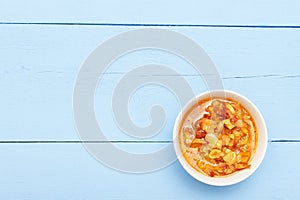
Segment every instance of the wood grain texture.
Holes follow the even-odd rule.
[[[205,198],[214,199],[285,199],[295,199],[299,198],[297,181],[299,180],[298,168],[294,166],[300,163],[299,156],[293,156],[299,147],[299,144],[283,143],[271,143],[268,148],[266,157],[259,169],[249,178],[243,182],[229,187],[214,187],[203,184],[195,180],[184,171],[178,162],[176,162],[168,167],[154,173],[138,175],[129,174],[118,172],[104,166],[92,158],[84,149],[82,145],[78,144],[0,144],[0,157],[2,162],[0,169],[2,175],[0,181],[0,190],[1,198],[6,199],[118,199],[151,199],[155,198],[168,199],[201,199]],[[122,147],[129,149],[151,149],[151,144],[145,145],[143,144],[127,144]],[[292,162],[282,162],[288,159],[292,159]]]
[[[7,199],[226,199],[299,199],[298,188],[298,166],[300,159],[297,155],[300,143],[298,124],[300,109],[298,102],[300,85],[300,33],[299,2],[295,0],[238,1],[198,1],[194,0],[181,2],[149,0],[127,2],[123,1],[45,1],[29,0],[25,2],[16,0],[0,1],[0,138],[0,157],[1,161],[0,198]],[[75,79],[81,65],[90,53],[100,44],[115,35],[125,31],[148,27],[164,28],[182,33],[202,46],[215,63],[224,84],[224,88],[236,91],[246,96],[256,104],[264,116],[269,130],[269,144],[265,159],[256,173],[244,182],[228,187],[213,187],[200,183],[187,174],[177,162],[157,172],[140,175],[122,173],[106,167],[95,160],[84,148],[76,133],[72,108],[72,96]],[[139,125],[146,125],[150,123],[148,112],[153,104],[160,104],[165,108],[167,120],[163,131],[155,137],[142,141],[127,136],[117,129],[113,120],[110,104],[114,88],[122,76],[137,66],[147,63],[156,63],[170,66],[186,79],[196,94],[208,89],[202,79],[191,66],[176,56],[163,52],[146,50],[126,55],[118,60],[105,72],[97,90],[95,110],[100,124],[111,143],[126,151],[136,153],[147,153],[152,152],[172,143],[172,127],[180,106],[175,97],[164,88],[152,85],[141,88],[132,97],[129,102],[129,112],[133,121]],[[179,77],[166,74],[156,74],[175,81]],[[146,75],[133,77],[133,79],[145,79]],[[108,142],[99,141],[97,145],[104,145]]]
[[[140,0],[126,1],[115,0],[107,1],[88,0],[88,1],[79,0],[75,2],[54,0],[48,1],[29,0],[25,2],[18,0],[5,1],[0,1],[0,21],[5,22],[55,22],[62,23],[66,22],[77,23],[79,22],[84,23],[137,23],[168,24],[227,24],[250,25],[299,25],[300,21],[298,13],[299,1],[295,0],[267,0],[263,1],[255,0],[246,0],[241,2],[233,0],[223,1],[212,0],[212,1],[195,0],[179,1]]]
[[[76,77],[81,65],[93,49],[107,39],[117,34],[135,28],[121,27],[94,27],[68,26],[0,25],[0,37],[4,39],[0,41],[0,83],[2,110],[5,115],[0,116],[1,123],[0,130],[0,140],[79,140],[74,127],[72,105],[72,94]],[[298,53],[300,49],[296,42],[300,39],[299,31],[295,29],[249,29],[203,28],[192,29],[184,28],[170,28],[192,38],[203,47],[214,61],[223,81],[224,88],[236,91],[246,96],[257,105],[265,117],[270,133],[270,140],[277,139],[299,139],[297,124],[300,108],[296,102],[299,98],[300,76],[300,61]],[[196,94],[207,90],[203,80],[188,63],[173,55],[158,51],[145,50],[126,55],[113,63],[105,73],[96,94],[96,112],[101,125],[109,140],[134,140],[121,132],[116,126],[113,120],[110,104],[114,88],[123,75],[137,66],[147,63],[156,63],[169,66],[183,76],[191,86]],[[139,89],[132,97],[129,103],[129,112],[134,122],[142,126],[150,123],[148,113],[153,104],[160,104],[165,108],[167,117],[165,129],[151,140],[171,140],[172,127],[180,106],[175,97],[165,89],[152,85]],[[157,74],[176,81],[177,77],[171,77],[166,74]],[[289,113],[289,117],[282,118],[282,113]],[[141,75],[132,79],[145,79]]]

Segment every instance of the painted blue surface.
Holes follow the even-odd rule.
[[[7,199],[186,199],[299,199],[298,189],[299,141],[299,127],[300,107],[298,103],[300,96],[300,38],[298,1],[230,1],[218,2],[190,1],[177,4],[172,1],[134,1],[130,3],[123,1],[43,1],[30,0],[25,2],[17,1],[0,1],[0,92],[1,96],[0,135],[0,199]],[[224,88],[236,91],[246,96],[256,104],[264,116],[269,130],[269,145],[264,162],[255,174],[240,184],[224,188],[208,186],[195,180],[187,174],[177,162],[157,172],[139,175],[121,173],[104,166],[92,158],[80,143],[74,125],[72,106],[72,98],[74,82],[80,67],[89,54],[101,43],[119,33],[140,28],[149,23],[156,24],[188,25],[181,27],[160,27],[181,33],[192,39],[202,46],[215,63],[224,84]],[[129,101],[129,114],[140,127],[150,123],[148,112],[152,105],[157,104],[162,105],[166,112],[166,125],[160,134],[150,139],[152,143],[141,143],[136,139],[123,134],[116,126],[113,120],[110,104],[114,87],[125,73],[139,65],[153,63],[170,66],[186,79],[196,94],[207,90],[202,78],[198,76],[191,66],[176,56],[161,51],[145,50],[126,55],[112,64],[99,84],[96,96],[96,114],[100,124],[109,140],[118,141],[115,145],[127,151],[137,153],[146,153],[155,151],[170,143],[172,139],[172,127],[180,106],[175,97],[163,88],[151,85],[142,88],[135,93]],[[166,74],[157,74],[162,77],[177,79]],[[213,27],[201,27],[201,25],[225,25]],[[144,79],[146,74],[132,79]],[[104,23],[120,25],[100,25]],[[231,27],[226,25],[236,25],[241,27]]]
[[[1,145],[0,150],[0,157],[2,161],[1,168],[2,176],[0,180],[1,187],[0,191],[2,199],[151,199],[155,198],[168,199],[229,199],[297,199],[299,187],[297,183],[299,179],[299,174],[298,169],[295,165],[300,162],[299,156],[291,156],[300,144],[280,143],[269,143],[269,145],[265,159],[259,169],[248,179],[238,184],[227,187],[217,187],[209,186],[197,181],[186,173],[181,166],[178,161],[166,168],[154,173],[140,175],[128,174],[115,171],[100,164],[91,157],[80,144],[19,144]],[[141,144],[130,144],[131,148],[138,148]],[[285,162],[287,158],[292,160],[292,162]],[[149,144],[144,148],[151,148]]]
[[[103,41],[119,33],[134,29],[128,28],[106,27],[66,26],[2,25],[0,35],[2,39],[0,43],[0,73],[1,77],[0,81],[2,97],[1,101],[4,105],[1,111],[6,114],[0,116],[2,123],[0,128],[2,140],[74,140],[78,139],[74,126],[72,110],[72,94],[76,76],[82,64],[92,50]],[[268,123],[270,132],[269,139],[299,139],[297,122],[300,114],[300,107],[295,104],[299,98],[299,89],[300,61],[299,57],[300,47],[297,43],[300,39],[299,30],[289,29],[241,29],[219,28],[199,28],[195,29],[181,28],[170,29],[186,35],[201,45],[213,60],[223,80],[224,88],[239,92],[253,101],[260,108]],[[125,73],[137,66],[149,63],[157,63],[169,66],[185,77],[192,87],[196,94],[207,90],[203,80],[198,76],[191,66],[178,57],[158,51],[145,50],[124,56],[111,65],[99,86],[96,96],[96,111],[109,140],[129,140],[133,139],[121,133],[114,124],[110,109],[110,103],[114,87]],[[174,96],[169,92],[156,86],[148,86],[138,91],[132,98],[129,104],[132,108],[130,112],[134,121],[138,124],[143,125],[149,123],[148,113],[152,103],[162,104],[167,113],[166,129],[153,140],[170,140],[173,123],[180,107]],[[175,81],[177,77],[170,77],[166,74],[160,74]],[[281,113],[288,113],[289,117],[282,118]],[[101,109],[105,111],[106,115],[101,114]],[[142,79],[144,77],[132,77]],[[279,114],[274,115],[274,111]]]
[[[266,0],[262,1],[258,0],[245,0],[241,2],[234,0],[223,1],[217,0],[208,1],[200,0],[175,1],[169,0],[162,1],[156,0],[133,0],[129,2],[120,0],[101,1],[93,0],[78,0],[75,2],[54,0],[50,1],[28,0],[27,1],[13,0],[9,1],[1,0],[0,5],[0,17],[2,22],[71,22],[75,23],[79,22],[92,23],[90,22],[103,23],[148,23],[195,24],[213,24],[266,25],[300,25],[298,10],[300,2],[296,0]]]

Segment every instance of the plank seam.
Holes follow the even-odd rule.
[[[276,28],[283,29],[299,29],[300,27],[299,25],[235,25],[227,24],[229,25],[215,24],[166,24],[144,23],[86,23],[66,22],[0,22],[0,25],[36,25],[57,26],[114,26],[135,27],[191,27],[191,28],[195,27],[195,28],[199,27],[206,28],[261,28],[272,29]]]
[[[27,144],[46,143],[51,144],[56,143],[60,143],[64,144],[71,143],[75,144],[94,143],[99,143],[103,144],[108,143],[152,143],[156,144],[163,143],[173,143],[173,141],[172,140],[154,141],[153,140],[149,141],[139,141],[121,140],[102,141],[88,141],[70,140],[63,140],[59,141],[53,140],[26,140],[22,141],[12,140],[9,140],[5,141],[0,141],[0,144],[17,144],[15,143],[23,144]],[[296,139],[275,139],[271,140],[268,140],[268,143],[300,143],[300,140]]]
[[[238,76],[234,76],[222,77],[220,78],[226,80],[229,79],[243,79],[262,78],[300,78],[300,74],[290,75],[269,74],[268,74],[264,74],[260,75],[256,75]],[[172,74],[153,74],[149,75],[146,74],[142,75],[136,75],[132,77],[134,77],[138,76],[139,77],[166,77],[176,77],[178,76],[183,77],[181,76],[188,77],[195,77],[210,76],[207,74],[180,74],[176,75]],[[53,71],[47,70],[49,71],[37,71],[33,73],[42,74],[47,74],[51,73],[60,74],[65,73],[61,71]],[[99,73],[99,75],[123,75],[127,73],[125,72],[106,72],[102,73]]]

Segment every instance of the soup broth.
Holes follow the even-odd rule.
[[[238,171],[246,169],[251,167],[251,161],[255,153],[258,139],[258,135],[254,119],[244,106],[238,102],[230,99],[217,98],[201,100],[189,110],[183,117],[181,125],[180,124],[179,141],[181,150],[186,161],[196,170],[210,177],[221,177],[229,175]]]

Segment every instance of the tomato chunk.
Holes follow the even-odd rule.
[[[204,138],[205,138],[206,134],[207,134],[206,131],[202,130],[200,130],[196,132],[196,136],[195,137],[199,139]]]

